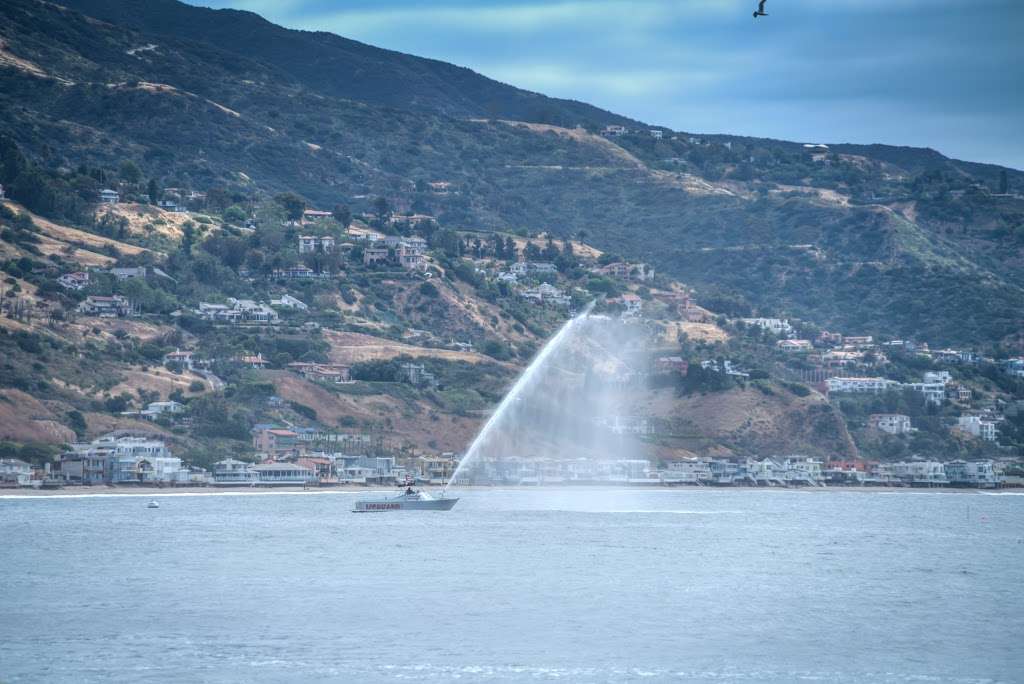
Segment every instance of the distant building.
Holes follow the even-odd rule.
[[[937,405],[942,404],[946,397],[946,382],[921,382],[919,383],[905,383],[900,385],[902,388],[921,393],[924,397],[926,402]]]
[[[158,484],[179,485],[190,484],[191,472],[182,465],[181,459],[172,455],[165,442],[156,438],[110,434],[92,442],[72,444],[70,450],[61,456],[61,473],[64,480],[72,484]]]
[[[780,340],[776,343],[779,350],[786,352],[810,352],[813,348],[811,342],[808,340],[790,340]]]
[[[776,334],[782,334],[791,332],[792,328],[788,320],[773,318],[742,318],[739,320],[748,326],[756,326]]]
[[[628,130],[625,126],[619,125],[606,125],[601,134],[607,137],[618,137],[626,134]]]
[[[288,364],[288,368],[293,371],[298,373],[308,380],[330,382],[338,384],[351,382],[351,366],[339,364],[294,362]]]
[[[873,428],[886,433],[896,435],[909,433],[913,430],[910,417],[902,414],[874,414],[869,417],[868,425]]]
[[[274,462],[272,463],[264,463],[252,466],[252,471],[256,473],[259,486],[277,486],[300,485],[315,483],[317,479],[315,473],[310,469],[296,463]]]
[[[133,309],[128,300],[118,294],[111,296],[89,296],[77,306],[78,313],[106,318],[125,317],[134,314]]]
[[[272,279],[283,280],[305,280],[328,279],[332,276],[327,272],[318,272],[304,265],[298,265],[279,269],[273,269],[271,275]]]
[[[622,295],[619,299],[624,309],[623,315],[632,317],[641,315],[643,305],[643,301],[638,295],[631,293],[627,293]]]
[[[825,380],[828,393],[882,393],[889,389],[896,387],[898,383],[894,381],[879,377],[832,377]]]
[[[212,478],[213,485],[222,486],[255,486],[259,481],[259,475],[254,469],[254,464],[229,458],[215,463]]]
[[[657,139],[663,139],[663,131],[659,129],[649,129],[649,133],[652,138]]]
[[[970,416],[962,416],[958,418],[957,427],[963,432],[982,439],[986,441],[995,441],[997,436],[996,424],[993,420],[988,420],[976,415]]]
[[[59,285],[67,289],[78,291],[85,289],[89,284],[89,273],[80,271],[61,275],[57,280]]]
[[[332,212],[328,211],[309,209],[303,211],[302,219],[304,223],[311,223],[331,218],[333,216]]]
[[[410,362],[402,364],[401,369],[404,376],[409,383],[416,386],[434,386],[436,383],[436,376],[431,372],[426,370],[425,366],[421,364],[415,364]]]
[[[32,477],[32,468],[30,464],[19,459],[9,458],[0,459],[0,486],[8,486],[25,487],[31,485]]]
[[[304,311],[308,310],[309,307],[302,301],[288,294],[284,294],[280,298],[271,300],[270,304],[275,307],[293,309]]]
[[[118,192],[112,189],[103,189],[99,191],[99,202],[105,204],[116,204],[120,202],[120,196]]]
[[[193,351],[176,349],[174,352],[170,352],[164,355],[163,360],[163,364],[173,364],[178,365],[185,370],[194,370]]]
[[[657,359],[655,363],[655,370],[662,373],[677,372],[685,376],[688,371],[688,362],[681,357],[677,356],[664,356]]]
[[[998,487],[1002,480],[995,472],[993,462],[990,460],[971,462],[960,460],[955,460],[944,464],[944,470],[949,483],[954,486],[979,487],[983,488]]]
[[[363,265],[368,266],[386,262],[390,259],[390,253],[388,247],[376,247],[366,246],[363,251]]]
[[[307,235],[298,237],[298,250],[300,254],[311,253],[332,253],[335,248],[335,238],[331,236],[319,236]]]
[[[276,458],[286,455],[304,452],[305,448],[295,431],[281,428],[271,427],[267,428],[253,429],[253,447],[257,452],[271,455]]]
[[[200,317],[211,321],[231,324],[252,323],[262,323],[275,324],[279,322],[278,314],[271,308],[265,304],[256,302],[252,300],[241,300],[229,298],[226,304],[215,304],[200,302],[199,307],[196,312]]]
[[[258,353],[254,355],[244,355],[239,357],[238,361],[244,365],[254,369],[265,369],[269,362],[263,357],[261,353]]]

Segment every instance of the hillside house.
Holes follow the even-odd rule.
[[[110,189],[101,189],[98,194],[100,204],[118,204],[120,201],[120,195],[116,190]]]
[[[946,396],[952,401],[963,403],[967,403],[971,401],[973,394],[971,389],[961,384],[951,384],[946,385]]]
[[[872,336],[843,336],[843,346],[846,348],[858,350],[866,350],[875,346],[875,344]]]
[[[278,315],[273,309],[262,303],[258,303],[252,300],[240,300],[229,298],[227,304],[216,304],[200,302],[199,307],[196,311],[197,315],[204,319],[233,325],[243,323],[263,323],[274,324],[278,323]]]
[[[332,253],[335,248],[335,238],[331,236],[320,236],[306,235],[298,237],[298,250],[300,254],[313,253]]]
[[[289,369],[301,375],[307,380],[329,382],[339,384],[351,382],[350,366],[341,364],[294,362],[287,365]]]
[[[663,131],[659,129],[649,129],[649,133],[651,137],[655,139],[659,139],[659,140],[663,138]]]
[[[274,269],[271,274],[271,278],[279,280],[302,280],[329,279],[332,275],[328,272],[318,272],[304,265],[298,265],[279,269]]]
[[[305,450],[304,443],[300,441],[297,433],[291,430],[282,428],[257,426],[253,428],[253,448],[259,453],[269,455],[275,458],[280,458],[290,455],[301,455]]]
[[[302,311],[306,311],[310,308],[304,302],[288,294],[284,294],[279,298],[270,300],[271,306],[281,308],[293,309]]]
[[[616,262],[595,268],[591,272],[621,280],[648,281],[654,278],[654,269],[643,263],[630,264],[623,262]]]
[[[157,202],[157,206],[162,210],[174,213],[185,212],[186,208],[179,204],[179,200],[168,198],[166,199],[162,199]]]
[[[899,385],[900,387],[921,393],[924,397],[926,402],[937,405],[943,404],[946,394],[946,382],[921,382],[919,383],[904,383]]]
[[[635,317],[641,314],[643,305],[643,301],[638,295],[631,293],[627,293],[618,298],[624,309],[623,316],[628,317]]]
[[[262,370],[266,368],[269,362],[263,357],[261,353],[258,353],[254,355],[245,355],[238,357],[238,361],[249,368]]]
[[[453,184],[448,181],[432,181],[428,183],[431,193],[443,195],[448,194],[453,191]]]
[[[826,388],[829,393],[865,393],[880,394],[900,384],[895,381],[879,377],[832,377],[825,380]]]
[[[432,372],[426,370],[425,366],[421,364],[408,363],[404,363],[401,367],[402,372],[407,381],[414,386],[429,386],[433,387],[437,384],[436,377]]]
[[[777,348],[781,351],[789,353],[806,353],[813,350],[812,343],[808,340],[788,340],[781,340],[776,343]]]
[[[313,223],[332,218],[333,214],[329,211],[310,209],[303,210],[302,221],[304,223]]]
[[[388,262],[390,257],[390,250],[386,247],[382,247],[366,246],[363,251],[363,262],[364,266],[369,266]]]
[[[97,316],[103,318],[113,318],[131,316],[134,312],[133,307],[127,299],[119,295],[111,296],[89,296],[77,306],[77,311],[85,315]]]
[[[788,320],[773,318],[741,318],[740,321],[748,326],[755,326],[776,334],[785,334],[791,332],[792,328]]]
[[[413,246],[404,242],[399,245],[397,251],[397,255],[400,265],[407,270],[424,270],[427,265],[426,258],[422,251],[417,246]]]
[[[968,416],[960,416],[956,427],[962,432],[982,439],[986,441],[995,441],[997,436],[996,422],[977,415],[972,415]]]
[[[80,291],[89,286],[89,275],[87,272],[79,271],[61,275],[57,280],[58,284],[66,289]]]
[[[681,375],[685,376],[688,371],[688,362],[679,356],[663,356],[655,360],[655,372],[666,373],[677,372]]]
[[[1002,364],[1003,371],[1007,374],[1016,377],[1024,378],[1024,357],[1018,357],[1006,360]]]
[[[902,414],[872,414],[869,418],[868,423],[869,427],[890,434],[896,435],[909,433],[913,431],[910,417]]]
[[[175,351],[165,354],[162,361],[166,365],[176,365],[185,370],[194,370],[193,352],[188,350],[184,351],[177,349]]]
[[[627,134],[628,130],[625,126],[619,125],[606,125],[601,134],[607,137],[618,137]]]
[[[120,415],[132,415],[139,416],[148,420],[155,421],[159,416],[178,414],[184,412],[186,406],[176,401],[171,400],[167,401],[162,401],[150,402],[145,409],[137,411],[125,411]]]

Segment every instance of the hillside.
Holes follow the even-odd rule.
[[[1020,191],[1024,176],[1016,171],[946,159],[934,151],[882,146],[833,146],[829,154],[814,156],[794,142],[671,133],[656,140],[641,126],[625,121],[634,133],[610,139],[595,134],[603,125],[623,121],[604,112],[525,93],[448,65],[373,48],[333,36],[280,29],[249,13],[206,10],[177,3],[77,0],[69,4],[111,23],[102,23],[36,0],[13,0],[2,7],[1,130],[46,168],[117,167],[127,159],[160,183],[243,197],[291,190],[324,207],[342,203],[368,211],[374,197],[385,197],[393,210],[429,213],[451,228],[584,234],[597,248],[647,260],[716,299],[727,298],[743,308],[877,334],[883,331],[933,342],[985,344],[1012,338],[1022,326],[1022,258],[1024,201],[998,191],[1005,171],[1008,189]],[[558,114],[550,117],[530,110],[536,101]],[[444,193],[431,190],[430,182],[446,182]],[[537,124],[583,124],[582,129]]]

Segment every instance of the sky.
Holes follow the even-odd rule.
[[[882,143],[934,148],[950,157],[1024,167],[1024,0],[767,0],[768,17],[752,18],[757,0],[191,0],[192,4],[250,10],[289,28],[328,31],[373,45],[465,66],[494,79],[551,96],[576,99],[652,124],[693,133],[725,133],[810,142]]]

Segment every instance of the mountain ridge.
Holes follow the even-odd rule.
[[[570,236],[583,230],[600,248],[647,260],[714,300],[730,297],[749,310],[808,319],[823,325],[947,342],[1009,340],[1024,324],[1022,202],[1013,194],[997,194],[1004,177],[1012,191],[1024,186],[1024,173],[949,159],[931,149],[836,144],[825,154],[810,154],[801,143],[737,136],[664,132],[660,139],[632,123],[626,136],[602,137],[600,120],[580,129],[567,113],[569,127],[535,121],[516,122],[515,116],[471,116],[464,99],[439,90],[432,105],[409,107],[408,79],[388,82],[386,75],[422,59],[406,56],[377,74],[369,102],[353,98],[342,78],[322,92],[292,64],[274,64],[242,30],[236,43],[214,44],[175,34],[170,24],[157,36],[33,0],[10,0],[0,11],[7,66],[0,71],[1,132],[52,173],[81,166],[116,168],[127,160],[167,185],[252,197],[261,193],[296,192],[322,207],[344,203],[364,212],[381,196],[396,210],[431,213],[446,227]],[[71,0],[67,3],[116,20],[115,10],[138,9],[135,26],[170,13],[182,13],[181,25],[219,24],[236,17],[306,45],[312,34],[281,29],[253,16],[196,8],[169,0]],[[440,194],[428,190],[432,181],[448,183],[454,191]],[[201,12],[217,13],[218,22],[194,22]],[[373,48],[371,54],[383,58],[400,54]],[[491,88],[494,82],[473,74],[474,82]],[[942,302],[943,316],[934,316],[934,302]],[[386,90],[390,104],[372,100]],[[969,313],[970,326],[953,323]],[[877,301],[866,313],[859,303]],[[318,33],[315,41],[338,42]],[[812,252],[791,249],[806,243]]]

